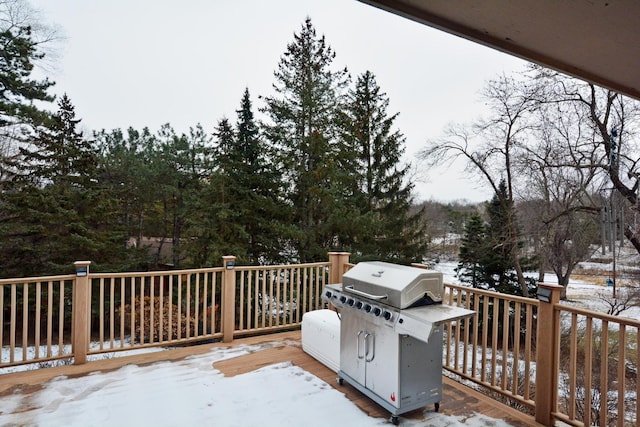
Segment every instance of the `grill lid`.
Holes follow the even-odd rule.
[[[404,309],[427,300],[432,303],[442,303],[443,277],[442,272],[376,261],[374,262],[361,262],[344,274],[342,287],[343,291],[348,292],[398,308]]]

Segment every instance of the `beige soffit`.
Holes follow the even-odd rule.
[[[597,84],[640,100],[640,1],[635,0],[392,0],[359,0],[361,1],[441,30]]]

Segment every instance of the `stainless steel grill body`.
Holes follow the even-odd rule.
[[[425,269],[378,262],[364,262],[358,264],[343,276],[343,283],[327,285],[323,293],[323,298],[339,309],[341,314],[340,337],[340,360],[339,381],[345,380],[389,411],[392,415],[392,421],[397,422],[397,415],[434,403],[437,410],[442,394],[442,324],[448,321],[460,319],[474,315],[473,311],[442,304],[443,283],[441,273]]]

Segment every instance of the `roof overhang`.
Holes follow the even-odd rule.
[[[640,1],[632,0],[533,0],[529,1],[509,0],[359,0],[361,1],[430,26],[521,58],[577,77],[640,100]]]

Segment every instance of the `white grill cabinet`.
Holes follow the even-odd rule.
[[[463,319],[474,315],[473,311],[442,304],[443,281],[441,272],[380,262],[361,262],[343,276],[343,283],[327,285],[322,297],[340,311],[340,368],[338,372],[338,383],[346,381],[390,412],[392,422],[398,425],[398,415],[432,404],[438,411],[442,393],[442,324],[448,321]]]

